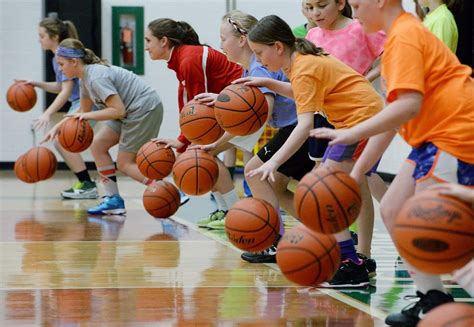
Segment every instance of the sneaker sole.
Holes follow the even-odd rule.
[[[88,210],[88,214],[93,215],[122,215],[126,214],[126,210],[124,209],[113,209],[111,210],[106,210],[98,212],[89,212]]]
[[[355,284],[339,284],[335,285],[327,283],[327,282],[322,283],[316,287],[321,288],[361,288],[366,287],[369,285],[369,281],[365,282],[363,282]]]
[[[67,195],[61,194],[61,197],[64,199],[98,199],[99,197],[99,195]]]

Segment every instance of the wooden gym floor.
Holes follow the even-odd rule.
[[[378,216],[374,233],[373,254],[378,266],[377,275],[368,289],[339,291],[301,288],[287,281],[274,264],[249,264],[240,260],[240,252],[227,242],[225,233],[196,228],[194,222],[215,209],[208,195],[193,198],[177,212],[173,219],[154,220],[144,210],[140,201],[144,186],[123,177],[119,177],[119,186],[125,199],[128,212],[126,217],[88,217],[85,208],[96,204],[97,200],[61,200],[58,193],[75,182],[69,172],[60,171],[50,180],[31,185],[19,182],[9,170],[0,173],[0,326],[265,326],[384,326],[383,320],[387,313],[397,311],[409,303],[402,298],[416,291]],[[450,276],[444,276],[444,284],[458,301],[473,302],[466,292],[451,281]],[[295,224],[295,220],[287,216],[286,223],[288,228]],[[241,191],[241,180],[235,183]]]

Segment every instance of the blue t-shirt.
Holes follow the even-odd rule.
[[[65,81],[71,80],[72,79],[66,77],[62,72],[54,56],[52,60],[53,69],[55,73],[56,82],[61,83]],[[74,83],[72,93],[68,100],[72,102],[76,101],[80,99],[80,89],[79,82],[80,84],[79,78],[73,78],[72,80]]]
[[[277,94],[268,88],[260,87],[260,91],[265,94],[271,94],[275,96],[272,116],[267,123],[272,127],[279,128],[297,124],[297,119],[296,106],[294,100]],[[289,82],[288,78],[284,74],[280,69],[278,72],[272,72],[259,63],[258,63],[254,54],[251,57],[249,70],[244,70],[243,77],[251,76],[254,77],[263,77],[270,78],[281,81]]]

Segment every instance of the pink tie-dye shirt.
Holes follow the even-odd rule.
[[[342,29],[336,30],[329,30],[318,27],[312,28],[308,33],[306,37],[307,39],[348,65],[361,74],[365,75],[371,67],[377,57],[381,55],[383,51],[383,46],[386,36],[383,31],[367,34],[361,25],[357,20],[353,20],[353,22]]]

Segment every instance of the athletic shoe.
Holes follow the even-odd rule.
[[[184,192],[180,191],[179,190],[180,198],[180,206],[184,205],[185,204],[190,200],[189,196],[187,196]]]
[[[121,198],[119,194],[115,194],[111,196],[107,196],[103,197],[104,200],[97,206],[87,210],[88,214],[95,215],[116,215],[125,214],[126,212],[123,198]]]
[[[405,299],[414,298],[420,298],[417,302],[412,303],[407,306],[398,313],[388,315],[385,320],[385,323],[390,326],[415,327],[425,314],[434,308],[445,303],[454,302],[453,296],[437,290],[431,290],[424,294],[418,291],[416,292],[416,296],[405,296]]]
[[[86,181],[80,182],[78,181],[70,188],[61,192],[61,196],[66,199],[96,199],[99,197],[97,189],[96,183],[91,181]]]
[[[277,246],[281,236],[278,236],[278,238],[274,244],[265,250],[260,252],[255,253],[251,252],[243,252],[241,255],[241,259],[250,263],[276,263],[276,260]]]
[[[353,241],[354,245],[358,245],[358,237],[357,233],[353,232],[354,231],[350,231],[350,234]]]
[[[360,253],[357,253],[358,257],[364,262],[366,269],[368,272],[369,279],[370,278],[372,278],[376,276],[376,262],[374,259],[370,258],[368,258],[364,255]]]
[[[363,261],[359,264],[354,263],[351,259],[345,259],[340,265],[337,271],[331,280],[327,282],[322,283],[319,287],[326,288],[355,288],[364,287],[369,284],[369,279],[368,272]]]
[[[223,215],[221,219],[217,219],[213,221],[210,222],[206,227],[213,230],[225,230],[225,214],[228,212],[226,211],[224,215]]]
[[[216,210],[212,212],[206,217],[197,221],[196,224],[199,227],[208,227],[208,223],[209,224],[214,221],[221,220],[223,220],[225,216],[227,213],[227,211],[221,210]]]

